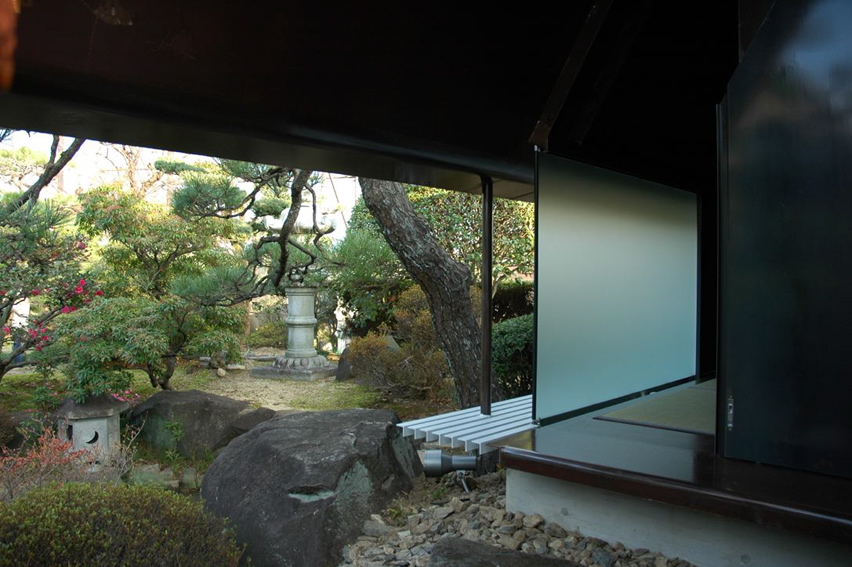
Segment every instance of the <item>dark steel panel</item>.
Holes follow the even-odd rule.
[[[543,10],[537,3],[515,3],[505,9],[458,4],[449,9],[435,3],[374,2],[368,11],[354,3],[340,3],[332,10],[320,3],[297,0],[264,3],[120,1],[115,3],[122,17],[107,18],[89,2],[44,1],[24,2],[19,24],[14,95],[0,99],[0,124],[126,143],[439,186],[478,192],[480,173],[495,179],[495,196],[532,198],[533,150],[528,140],[583,25],[593,0],[563,2]],[[548,141],[552,151],[589,163],[693,191],[714,191],[713,110],[736,63],[736,0],[693,2],[614,2],[576,78]],[[69,120],[51,120],[57,112]]]
[[[766,16],[770,10],[775,0],[744,0],[739,3],[739,36],[740,56],[742,57],[762,24]]]
[[[217,124],[187,121],[171,116],[158,117],[127,115],[76,104],[61,103],[15,94],[5,94],[0,101],[0,123],[5,127],[55,133],[63,135],[227,158],[280,165],[297,165],[304,168],[398,181],[473,193],[481,193],[481,178],[473,169],[481,165],[483,171],[487,165],[456,154],[457,168],[453,169],[425,154],[418,160],[404,148],[371,148],[322,145],[306,136],[268,137],[253,131],[223,123]],[[494,192],[497,197],[532,200],[532,171],[526,180],[510,180],[523,177],[523,171],[505,171],[509,178],[494,178]]]
[[[852,78],[852,42],[847,28],[852,20],[852,3],[834,0],[810,1],[778,1],[752,44],[730,84],[727,97],[727,180],[723,180],[720,198],[720,375],[724,382],[722,399],[733,398],[733,428],[726,428],[723,455],[852,478],[852,379],[852,349],[849,341],[852,334]]]

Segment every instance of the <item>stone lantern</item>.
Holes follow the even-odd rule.
[[[57,412],[58,420],[57,426],[59,439],[71,441],[73,451],[87,450],[92,454],[92,461],[95,466],[99,465],[101,460],[105,459],[116,453],[120,448],[121,437],[120,430],[120,414],[130,406],[126,403],[108,395],[100,395],[92,398],[81,404],[71,399],[66,399]]]
[[[291,286],[284,288],[288,301],[288,314],[285,320],[288,334],[287,347],[284,355],[276,357],[274,365],[265,367],[255,367],[250,371],[253,376],[302,380],[313,380],[334,375],[336,371],[336,363],[331,363],[316,351],[314,344],[317,321],[315,314],[315,307],[317,288],[303,284],[303,275],[295,271],[288,275]],[[294,234],[311,234],[314,230],[314,209],[311,202],[304,201],[301,205],[293,230]],[[335,222],[326,211],[317,222],[324,235],[335,229]],[[289,213],[286,208],[280,215],[281,226]],[[267,223],[271,227],[281,227],[271,223]]]
[[[315,304],[317,288],[308,286],[302,287],[289,287],[285,289],[288,300],[288,314],[285,320],[288,334],[287,347],[283,356],[277,357],[272,367],[254,367],[251,372],[254,376],[287,378],[298,380],[313,380],[334,375],[336,371],[336,364],[331,363],[315,349],[314,343],[317,320],[315,316]]]

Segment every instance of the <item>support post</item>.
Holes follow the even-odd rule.
[[[482,415],[491,415],[491,367],[492,311],[492,266],[493,244],[493,183],[492,178],[482,175],[482,262],[481,277],[482,281],[481,358],[480,403]]]

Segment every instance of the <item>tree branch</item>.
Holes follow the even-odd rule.
[[[306,170],[298,170],[291,185],[291,204],[286,218],[278,236],[278,241],[280,248],[278,265],[277,270],[272,279],[274,287],[278,288],[287,270],[287,262],[289,255],[287,244],[296,222],[301,205],[302,197],[301,198],[302,191],[307,185],[312,171]]]
[[[84,139],[76,138],[66,150],[56,159],[60,137],[54,134],[49,161],[45,166],[41,175],[32,186],[13,202],[11,210],[18,210],[29,202],[34,202],[38,200],[40,193],[55,177],[67,164],[77,152],[85,141]]]

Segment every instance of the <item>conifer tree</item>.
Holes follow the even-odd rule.
[[[176,213],[185,219],[246,219],[251,232],[246,242],[243,270],[221,273],[219,294],[209,294],[206,300],[219,304],[233,304],[269,294],[282,294],[286,285],[302,283],[320,270],[324,259],[330,258],[323,246],[323,237],[333,230],[333,226],[323,226],[318,213],[318,199],[314,187],[319,179],[312,171],[219,159],[212,170],[177,164],[158,163],[158,167],[170,168],[184,177],[184,185],[174,194],[173,205]],[[310,199],[312,218],[309,226],[297,228],[297,221],[305,199]],[[249,185],[249,190],[240,189],[240,185]],[[277,218],[280,224],[268,221]]]
[[[244,315],[241,309],[224,307],[196,300],[200,290],[209,285],[211,271],[235,269],[241,262],[235,251],[239,248],[242,228],[238,222],[218,219],[203,219],[191,222],[178,216],[166,206],[149,203],[137,191],[107,185],[81,195],[82,210],[78,216],[78,226],[92,238],[106,239],[93,270],[106,295],[84,312],[76,313],[62,328],[70,358],[69,390],[78,399],[119,389],[130,381],[129,368],[140,367],[147,373],[152,386],[168,390],[180,355],[210,355],[224,351],[227,357],[236,357],[242,335]]]
[[[24,358],[27,353],[40,350],[55,341],[54,327],[57,318],[86,305],[97,292],[82,273],[80,265],[86,254],[86,241],[70,226],[71,210],[55,201],[41,199],[41,192],[73,158],[84,142],[81,138],[74,140],[62,151],[60,136],[54,136],[48,156],[41,157],[32,152],[17,150],[0,150],[0,175],[13,190],[0,196],[0,313],[3,351],[0,355],[0,378],[13,369],[35,364],[35,360]],[[0,130],[0,139],[5,139],[12,132]]]
[[[152,205],[136,191],[109,186],[90,191],[81,197],[83,207],[77,222],[90,237],[105,237],[108,243],[100,250],[101,262],[94,270],[108,296],[64,326],[71,359],[71,391],[79,398],[116,388],[129,380],[128,367],[141,367],[146,371],[153,386],[168,389],[179,356],[225,354],[228,359],[237,357],[245,319],[244,301],[281,291],[288,282],[302,282],[317,264],[320,253],[319,239],[326,233],[315,221],[313,238],[299,240],[294,230],[303,192],[312,193],[312,173],[226,160],[198,164],[161,160],[156,165],[162,172],[181,176],[183,183],[173,196],[171,207]],[[263,219],[279,216],[290,206],[280,228],[273,228]]]

